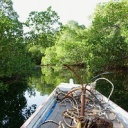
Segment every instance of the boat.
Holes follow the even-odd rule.
[[[123,109],[119,106],[110,100],[110,98],[112,94],[114,89],[114,84],[113,86],[112,82],[105,78],[97,78],[94,82],[86,84],[74,84],[73,79],[69,79],[69,83],[60,83],[53,91],[49,96],[45,102],[41,104],[28,120],[20,127],[22,128],[128,128],[128,112]],[[105,80],[108,82],[112,85],[112,89],[109,96],[107,97],[102,94],[95,89],[98,80]]]

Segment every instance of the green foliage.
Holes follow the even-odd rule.
[[[56,41],[56,45],[51,48],[49,48],[45,51],[46,56],[42,58],[42,64],[55,64],[57,63],[62,64],[66,63],[71,65],[73,64],[86,63],[90,69],[103,70],[103,68],[120,67],[127,66],[128,49],[127,38],[127,34],[124,33],[125,29],[126,29],[128,24],[126,18],[123,16],[127,14],[127,3],[111,2],[104,5],[99,5],[94,15],[94,19],[92,25],[88,30],[83,27],[84,26],[79,26],[78,23],[72,21],[65,25],[63,30],[61,32]]]
[[[128,67],[128,22],[127,17],[128,7],[128,3],[126,0],[118,1],[111,1],[107,3],[99,4],[94,12],[92,24],[87,30],[84,25],[80,25],[74,21],[69,21],[64,27],[59,21],[59,17],[56,12],[49,7],[46,11],[36,12],[31,12],[27,20],[24,24],[19,22],[17,13],[13,9],[11,0],[2,0],[0,3],[1,4],[0,11],[0,39],[1,37],[0,46],[0,66],[0,77],[5,77],[20,76],[26,74],[30,71],[32,67],[31,60],[36,64],[49,65],[49,64],[58,65],[66,64],[73,65],[79,65],[84,64],[93,71],[106,70],[113,68],[121,68]],[[29,28],[29,32],[28,32],[23,35],[23,25]]]
[[[45,57],[42,57],[41,64],[42,65],[47,65],[51,64],[52,65],[56,65],[58,62],[58,60],[56,52],[56,48],[57,47],[53,46],[48,48],[45,50]]]
[[[27,22],[26,20],[26,24],[30,29],[32,34],[32,32],[33,32],[37,34],[43,33],[46,34],[54,33],[54,32],[57,28],[58,26],[59,28],[59,21],[58,23],[59,17],[56,12],[51,9],[51,7],[48,7],[46,11],[37,12],[35,11],[30,13]]]
[[[64,26],[63,27],[58,36],[53,47],[46,49],[45,53],[45,57],[42,58],[42,64],[68,64],[72,65],[73,64],[75,65],[81,63],[86,63],[87,67],[89,67],[92,71],[107,70],[105,69],[117,68],[115,69],[123,68],[128,66],[128,22],[127,18],[128,6],[128,2],[124,0],[120,1],[110,1],[110,2],[97,5],[97,7],[93,16],[93,18],[92,25],[87,29],[83,26],[78,25],[78,23],[73,21],[71,21]]]
[[[58,31],[61,24],[59,21],[59,17],[56,12],[51,9],[51,7],[48,7],[46,11],[37,12],[35,11],[30,13],[28,18],[25,24],[27,28],[28,27],[30,32],[26,33],[29,38],[29,44],[34,45],[40,45],[45,48],[54,45],[55,37],[55,33]]]
[[[13,9],[13,4],[11,0],[1,0],[0,3],[0,12],[3,13],[8,17],[9,17],[14,20],[15,18],[15,20],[18,19],[19,16],[18,15]]]
[[[86,55],[87,53],[88,55],[85,45],[86,47],[86,34],[87,32],[84,26],[79,25],[77,22],[71,21],[66,25],[65,25],[58,36],[54,46],[50,48],[46,49],[45,56],[46,54],[46,56],[42,58],[42,64],[66,64],[73,64],[84,63],[84,59]]]
[[[9,0],[5,1],[1,1],[2,5],[0,9],[0,46],[0,67],[0,78],[7,77],[16,77],[20,76],[25,75],[31,70],[32,66],[30,58],[27,53],[25,44],[23,42],[23,34],[22,23],[19,22],[17,18],[18,18],[18,16],[14,10],[12,10],[12,2]]]
[[[36,63],[36,64],[40,64],[39,62],[39,58],[41,61],[41,58],[44,54],[46,48],[54,45],[56,39],[56,35],[59,30],[61,23],[59,21],[59,17],[56,12],[51,9],[51,7],[48,7],[46,11],[36,12],[37,11],[33,12],[30,13],[28,18],[25,24],[29,28],[29,32],[27,33],[26,34],[26,42],[28,43],[28,47],[30,54],[31,52],[32,57]],[[31,49],[35,49],[36,46],[37,48],[37,50],[33,50]]]
[[[89,59],[89,62],[90,68],[95,69],[97,68],[99,70],[105,68],[116,68],[121,67],[128,66],[128,40],[127,42],[128,36],[126,33],[127,33],[128,23],[127,17],[128,7],[128,2],[116,2],[112,1],[106,4],[99,4],[94,14],[94,17],[91,28],[89,30],[88,42],[89,46],[90,44],[92,45],[91,49],[93,57]]]
[[[28,51],[30,54],[32,60],[35,64],[40,65],[41,64],[41,60],[42,56],[44,56],[43,52],[42,51],[42,47],[39,45],[35,45],[31,47],[30,48]]]

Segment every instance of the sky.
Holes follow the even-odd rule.
[[[60,21],[64,24],[71,20],[77,21],[79,24],[87,26],[91,23],[91,20],[89,20],[89,16],[93,14],[95,8],[97,3],[107,2],[110,0],[12,0],[13,2],[13,6],[14,10],[18,13],[19,17],[20,15],[19,19],[21,22],[25,22],[28,16],[31,11],[45,11],[50,5],[52,8],[52,10],[56,11],[59,17],[60,17]]]

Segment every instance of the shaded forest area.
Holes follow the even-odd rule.
[[[59,22],[59,17],[57,12],[53,11],[52,7],[48,7],[46,11],[38,12],[34,11],[30,13],[28,18],[25,23],[21,23],[18,19],[18,15],[13,8],[13,4],[11,0],[1,0],[0,3],[0,66],[0,79],[5,81],[10,79],[16,81],[31,74],[32,70],[35,65],[64,65],[64,64],[76,66],[85,66],[88,70],[92,72],[96,72],[113,69],[120,70],[128,70],[128,1],[126,0],[114,1],[114,0],[107,3],[102,3],[98,4],[94,12],[91,17],[92,19],[92,24],[88,28],[83,25],[79,25],[79,23],[75,21],[70,21],[64,25]],[[27,28],[27,32],[24,31],[24,28]]]

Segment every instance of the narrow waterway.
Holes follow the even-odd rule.
[[[33,77],[29,77],[27,81],[22,81],[19,83],[7,85],[1,82],[0,85],[0,128],[18,128],[24,123],[26,119],[30,117],[30,116],[42,102],[44,102],[48,96],[59,83],[64,82],[68,82],[70,78],[73,78],[75,83],[79,83],[79,81],[71,71],[66,68],[60,67],[41,67],[43,68],[38,68],[34,71],[35,73],[31,76]],[[128,94],[128,72],[112,72],[114,73],[109,73],[101,76],[104,77],[110,80],[115,85],[115,89],[113,94],[111,98],[112,101],[116,103],[120,106],[127,111],[128,111],[128,100],[127,102]],[[94,75],[86,71],[86,69],[82,69],[74,68],[74,69],[79,76],[80,76],[84,83],[85,83],[91,79]],[[111,87],[108,83],[104,81],[101,81],[97,83],[97,87],[96,88],[102,93],[108,97]],[[7,86],[7,88],[3,88],[3,86],[5,87]]]

